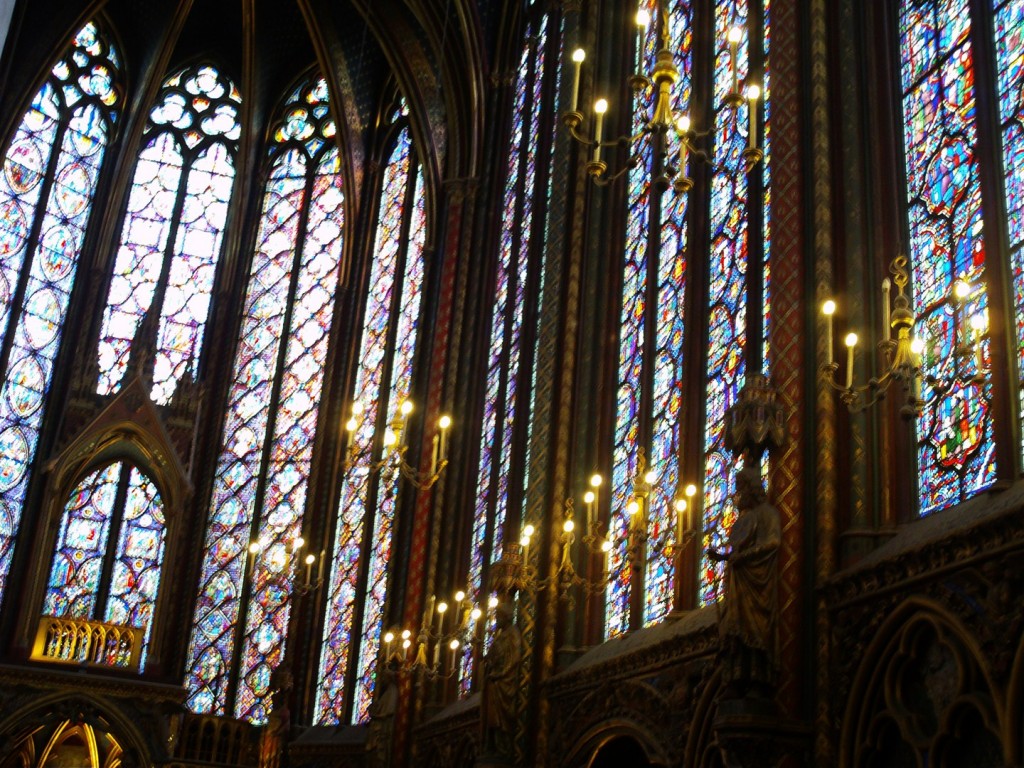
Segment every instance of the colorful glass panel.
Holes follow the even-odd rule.
[[[353,647],[363,634],[354,624],[360,561],[363,552],[367,518],[373,523],[367,509],[370,478],[367,463],[372,454],[382,402],[387,395],[384,378],[388,336],[393,322],[392,311],[398,280],[401,244],[401,232],[410,173],[412,144],[408,128],[400,131],[393,151],[384,170],[368,294],[364,315],[354,398],[361,408],[358,427],[349,437],[353,454],[360,457],[343,479],[332,551],[333,555],[316,699],[316,723],[336,723],[342,721],[345,712],[344,689]],[[373,529],[376,549],[389,545],[384,528],[391,522],[385,519]],[[388,480],[382,479],[384,495],[388,493]]]
[[[949,389],[926,408],[918,424],[920,513],[925,514],[958,502],[995,481],[995,469],[992,432],[990,379],[975,384],[973,359],[965,368],[954,350],[957,344],[953,312],[964,312],[964,327],[970,328],[967,318],[987,312],[981,197],[976,147],[975,97],[968,0],[904,0],[900,17],[904,118],[914,302],[918,317],[918,333],[925,343],[923,362],[925,373],[949,384]],[[948,300],[957,279],[970,284],[972,292],[961,309],[954,309]],[[928,399],[934,394],[926,384],[923,395]]]
[[[99,597],[100,579],[106,553],[111,519],[113,514],[121,465],[116,463],[94,472],[77,486],[66,505],[62,519],[43,606],[44,615],[61,617],[91,619]]]
[[[154,613],[160,581],[165,541],[165,522],[160,494],[155,485],[134,466],[130,471],[120,532],[114,557],[110,588],[104,621],[144,629],[143,645],[140,657],[140,669],[144,669],[152,634]]]
[[[152,397],[159,404],[168,404],[181,377],[196,364],[201,345],[234,177],[233,159],[241,132],[238,116],[239,94],[233,85],[210,66],[191,67],[167,80],[149,116],[145,145],[137,163],[103,319],[98,352],[99,394],[111,394],[119,388],[139,326],[152,306],[160,315]]]
[[[492,562],[501,557],[503,529],[508,507],[508,487],[514,430],[517,419],[516,399],[519,386],[523,321],[527,303],[527,287],[535,202],[533,193],[536,186],[547,38],[547,17],[541,17],[536,34],[529,37],[523,47],[517,77],[511,135],[504,192],[504,213],[501,230],[490,341],[476,499],[467,592],[478,605],[486,602],[482,591],[485,556]],[[468,691],[472,670],[473,649],[467,645],[462,657],[461,675],[462,691]],[[497,483],[496,492],[492,495],[492,483]]]
[[[103,622],[134,627],[144,630],[139,669],[144,669],[150,640],[164,551],[165,525],[160,496],[156,486],[136,468],[117,462],[94,472],[82,481],[72,493],[63,513],[43,607],[43,615],[97,620],[101,609]],[[109,562],[109,583],[104,583],[104,567]],[[111,527],[118,526],[116,537],[111,539]]]
[[[392,553],[392,538],[398,490],[398,472],[385,472],[382,479],[369,554],[368,582],[365,591],[363,614],[363,634],[357,670],[353,722],[367,721],[373,695],[380,636],[382,631],[383,613],[387,595],[388,571]],[[418,173],[414,191],[404,277],[401,284],[401,298],[395,323],[397,328],[385,423],[394,423],[400,403],[408,396],[412,382],[412,370],[420,311],[424,270],[423,251],[426,229],[423,175]]]
[[[999,114],[1002,137],[1004,183],[1006,206],[1006,216],[1013,280],[1014,305],[1016,314],[1016,339],[1019,371],[1024,371],[1024,0],[994,0]],[[1021,388],[1021,412],[1024,413],[1024,388]]]
[[[645,577],[645,624],[653,624],[665,618],[673,606],[676,549],[674,495],[679,484],[680,414],[682,403],[682,386],[685,296],[687,283],[687,219],[689,195],[679,195],[670,189],[662,194],[662,219],[658,266],[656,346],[653,360],[654,370],[651,454],[648,458],[650,470],[657,476],[649,501],[647,567]],[[680,77],[675,89],[675,111],[683,112],[691,100],[692,36],[692,15],[689,0],[675,0],[670,9],[670,29],[673,35],[672,48]]]
[[[290,547],[300,533],[317,424],[343,239],[344,205],[340,157],[331,142],[336,128],[330,118],[326,83],[321,78],[295,91],[287,105],[272,142],[273,159],[249,281],[207,531],[204,561],[186,679],[189,707],[198,712],[225,713],[228,678],[239,642],[241,658],[235,716],[258,723],[267,721],[269,675],[283,656],[297,557]],[[238,635],[245,572],[250,572],[244,635]],[[252,540],[259,542],[260,552],[249,558],[246,548]]]
[[[629,522],[626,510],[636,472],[639,446],[639,426],[641,415],[641,385],[644,360],[645,325],[649,274],[648,251],[648,231],[650,215],[650,192],[649,173],[652,151],[650,137],[644,136],[637,151],[641,161],[629,172],[627,193],[629,201],[624,262],[615,427],[613,450],[611,513],[607,536],[613,544],[609,557],[609,583],[606,594],[605,629],[609,637],[624,633],[629,627],[630,575],[626,537]],[[658,44],[656,25],[651,25],[643,41],[645,69],[653,63]],[[632,104],[634,134],[644,127],[646,98],[639,94]],[[653,0],[641,2],[653,18],[657,18]]]
[[[742,154],[747,145],[748,103],[735,110],[722,103],[732,88],[728,35],[730,27],[737,26],[743,31],[737,50],[736,73],[741,82],[746,78],[748,69],[748,7],[745,0],[730,0],[716,4],[714,98],[716,104],[713,159],[714,167],[710,207],[711,241],[708,306],[709,328],[704,451],[703,524],[703,542],[700,569],[700,600],[703,605],[717,600],[721,596],[722,565],[711,561],[705,554],[709,548],[722,549],[735,516],[733,504],[735,463],[724,447],[725,412],[736,400],[745,376],[746,275],[749,232],[745,212],[747,204],[747,182]]]
[[[0,393],[0,596],[4,593],[53,371],[91,209],[91,203],[120,100],[116,54],[92,22],[79,31],[65,56],[59,60],[24,115],[7,151],[0,180],[0,331],[10,346],[10,356]]]

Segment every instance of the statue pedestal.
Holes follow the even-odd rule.
[[[811,745],[811,728],[808,724],[780,715],[774,702],[768,699],[750,697],[738,699],[724,699],[720,701],[713,726],[726,768],[775,768],[788,758],[792,759],[789,764],[804,765]]]

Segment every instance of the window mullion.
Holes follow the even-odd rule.
[[[106,547],[94,608],[94,621],[104,621],[108,602],[116,553],[120,540],[120,536],[127,500],[128,489],[132,466],[126,463],[122,463],[108,527]]]

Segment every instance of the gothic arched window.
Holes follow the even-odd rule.
[[[756,356],[763,360],[764,325],[767,321],[767,161],[746,172],[744,158],[751,116],[747,101],[735,109],[726,98],[734,88],[729,31],[736,26],[741,32],[735,64],[736,84],[756,84],[767,55],[766,3],[722,0],[709,7],[682,0],[669,4],[669,36],[681,80],[675,87],[674,111],[707,121],[708,173],[699,173],[692,155],[689,174],[706,183],[681,196],[670,190],[652,194],[651,175],[653,147],[646,137],[640,147],[640,162],[629,174],[625,256],[622,282],[617,391],[612,458],[609,575],[605,615],[607,635],[619,635],[630,628],[633,589],[642,589],[642,624],[660,622],[672,608],[679,553],[675,545],[675,500],[686,483],[699,487],[703,549],[722,546],[734,514],[731,499],[735,464],[724,448],[725,410],[735,402],[746,375],[747,348],[753,333]],[[642,585],[632,584],[628,557],[629,503],[637,482],[649,481],[646,563]],[[708,603],[718,597],[721,568],[703,558],[699,565],[699,601]],[[704,391],[699,435],[684,432],[683,391]],[[645,70],[652,68],[661,36],[655,2],[644,3],[654,21],[642,39]],[[698,477],[684,477],[680,459],[691,452],[700,456]],[[638,134],[646,115],[647,98],[635,99],[633,132]],[[700,359],[684,359],[684,349],[705,349]],[[677,138],[670,139],[667,157],[677,157]],[[749,297],[757,297],[756,317],[748,311]],[[687,334],[703,339],[699,345],[686,344]],[[711,72],[705,82],[694,77],[700,71]],[[713,40],[714,48],[701,47],[702,40]],[[698,326],[687,328],[685,319],[693,318]],[[698,311],[687,310],[694,300],[700,304]],[[641,479],[641,450],[645,460]]]
[[[304,554],[295,545],[301,534],[343,247],[344,213],[343,178],[325,79],[315,79],[294,91],[273,131],[269,170],[256,249],[252,262],[209,516],[202,573],[187,672],[190,706],[194,711],[223,713],[233,699],[234,717],[259,722],[267,721],[270,673],[282,661],[296,569]],[[230,678],[237,657],[237,680]]]
[[[94,23],[89,23],[77,35],[33,99],[6,150],[0,184],[0,370],[4,373],[0,394],[0,595],[4,593],[56,358],[102,162],[111,139],[121,100],[119,55]]]
[[[520,457],[521,474],[514,469],[514,435],[526,435],[523,445],[528,445],[532,411],[535,322],[531,324],[543,294],[544,245],[550,184],[550,153],[551,115],[556,113],[554,84],[560,39],[548,16],[538,4],[531,8],[526,38],[521,50],[515,88],[498,255],[494,286],[475,503],[471,539],[467,592],[478,606],[487,603],[483,592],[489,565],[501,558],[506,515],[521,509],[527,462]],[[468,690],[472,675],[473,647],[466,644],[461,670],[463,691]],[[525,476],[522,484],[510,489],[509,478]]]
[[[43,615],[49,617],[87,619],[142,629],[141,670],[144,666],[150,640],[163,559],[166,531],[161,496],[154,483],[136,467],[119,461],[93,472],[78,484],[64,508],[44,600]]]
[[[372,700],[392,550],[391,543],[400,474],[398,466],[383,455],[385,435],[410,391],[422,292],[426,227],[423,172],[417,161],[403,102],[392,115],[390,152],[386,155],[362,328],[353,401],[359,425],[350,435],[350,456],[357,457],[343,477],[331,558],[332,562],[316,699],[316,723],[364,722]]]
[[[901,74],[910,250],[913,273],[913,300],[918,317],[917,332],[924,342],[923,364],[927,375],[949,384],[948,390],[936,393],[925,383],[923,395],[930,401],[918,423],[919,509],[922,515],[957,503],[994,483],[999,472],[1012,474],[1013,467],[996,467],[996,441],[1012,439],[995,426],[995,408],[1010,410],[1021,403],[994,403],[993,378],[1011,378],[1020,394],[1019,370],[1024,370],[1024,174],[1024,53],[1024,4],[1018,0],[992,0],[990,16],[966,0],[903,0],[900,6]],[[993,272],[1012,278],[1011,306],[1005,308],[1005,315],[1016,314],[1015,330],[999,328],[1013,339],[1017,359],[992,354],[988,334],[972,329],[974,319],[985,329],[993,296],[1001,280],[993,284]],[[955,351],[967,334],[983,349],[978,357],[962,356]],[[948,300],[958,280],[970,290],[960,309],[954,308]],[[992,58],[996,64],[995,78],[984,76],[991,68],[978,66],[979,57]],[[995,138],[995,148],[978,138],[982,134]],[[1016,375],[1003,370],[1018,365]]]
[[[146,314],[152,310],[159,315],[152,397],[157,404],[168,404],[179,380],[190,370],[194,375],[200,353],[235,174],[234,164],[241,130],[238,115],[240,96],[234,85],[211,66],[203,65],[188,68],[166,80],[149,117],[132,184],[102,325],[98,351],[99,394],[111,394],[119,388],[127,365],[132,343]]]

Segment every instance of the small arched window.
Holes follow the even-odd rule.
[[[96,24],[89,23],[79,32],[37,93],[7,147],[0,182],[0,368],[4,378],[0,394],[0,597],[4,593],[19,525],[58,351],[100,170],[113,133],[121,101],[120,61],[118,54]]]
[[[384,435],[411,389],[413,360],[418,336],[423,277],[426,224],[423,174],[414,150],[404,100],[391,116],[393,144],[384,167],[376,229],[358,357],[354,400],[360,411],[358,428],[352,434],[354,454],[361,457],[343,477],[332,554],[332,565],[316,701],[316,722],[327,723],[366,721],[372,701],[392,551],[391,545],[400,474],[394,462],[386,462],[379,473],[370,469],[380,461]]]
[[[264,723],[268,715],[270,673],[283,659],[296,564],[305,553],[292,548],[301,535],[343,248],[344,214],[343,178],[325,79],[314,79],[292,93],[274,129],[257,247],[252,262],[206,536],[205,553],[187,672],[190,706],[194,711],[224,713],[234,685],[234,717]],[[236,658],[240,658],[237,681],[230,680]]]
[[[241,131],[238,114],[241,98],[235,86],[211,66],[190,67],[166,80],[149,117],[129,197],[103,321],[98,350],[99,394],[117,392],[125,372],[133,339],[147,312],[154,311],[160,316],[151,396],[156,404],[168,404],[179,380],[190,370],[194,375],[200,353],[235,174],[234,163]]]
[[[116,462],[89,474],[73,491],[64,508],[44,599],[43,614],[49,617],[85,619],[140,629],[142,637],[140,672],[144,667],[151,638],[166,536],[166,527],[160,493],[152,481],[136,467],[122,462]]]

